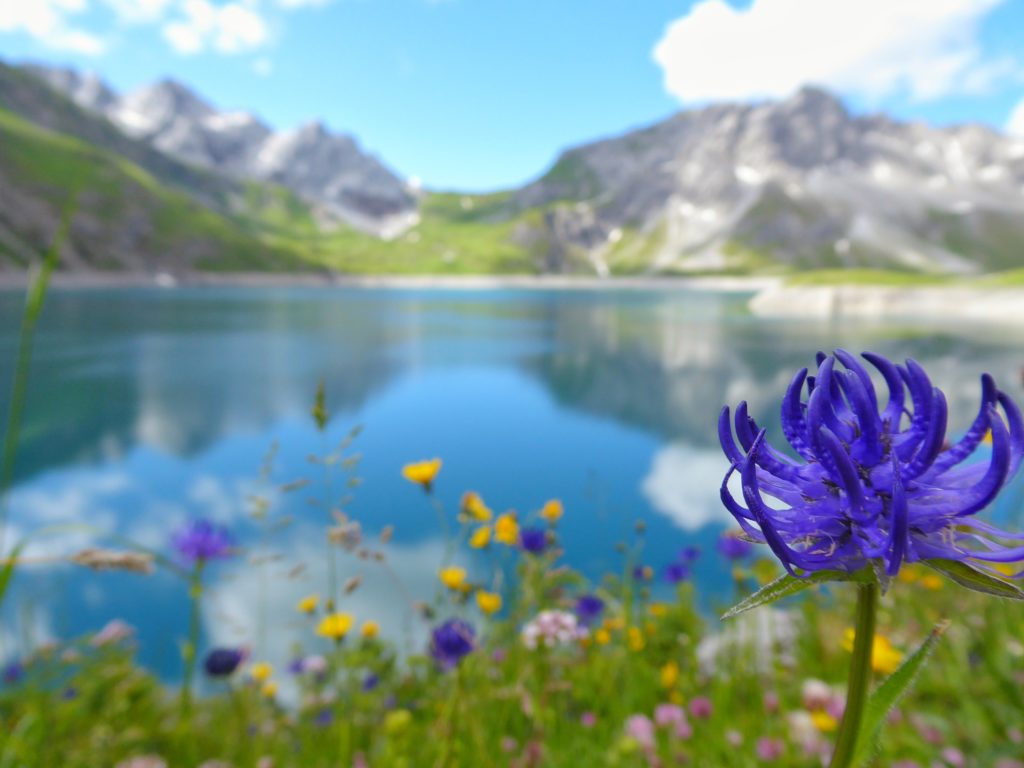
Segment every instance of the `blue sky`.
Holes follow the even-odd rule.
[[[0,56],[9,61],[37,60],[94,70],[122,91],[168,76],[190,85],[221,109],[248,109],[281,130],[319,118],[336,130],[349,132],[402,175],[419,177],[428,187],[485,190],[517,184],[539,175],[563,148],[661,119],[680,109],[721,100],[743,101],[783,97],[805,81],[832,87],[857,111],[883,110],[898,117],[939,123],[974,121],[1024,130],[1024,0],[269,0],[0,0]]]

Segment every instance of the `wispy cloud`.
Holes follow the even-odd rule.
[[[151,28],[158,32],[173,50],[182,55],[193,55],[207,52],[226,55],[249,53],[266,49],[272,42],[271,28],[276,28],[284,15],[303,9],[327,5],[334,0],[0,0],[0,33],[24,33],[49,48],[94,56],[103,55],[116,41],[117,30],[126,26]],[[259,74],[266,74],[267,67],[261,64],[253,69]]]
[[[268,25],[262,15],[251,5],[234,2],[218,6],[207,0],[186,0],[174,18],[163,26],[163,36],[178,53],[190,55],[209,50],[227,54],[241,53],[259,48],[268,41],[269,35]]]
[[[106,46],[102,38],[73,25],[74,18],[87,9],[87,0],[0,0],[0,32],[23,32],[50,48],[94,56],[103,53]]]
[[[654,57],[663,69],[666,90],[684,102],[783,97],[805,84],[815,84],[871,99],[904,93],[917,100],[931,100],[952,94],[982,91],[1020,66],[1020,62],[986,57],[978,39],[978,28],[983,17],[1006,0],[789,0],[755,0],[748,8],[738,9],[721,0],[702,0],[681,18],[672,23],[654,49]]]

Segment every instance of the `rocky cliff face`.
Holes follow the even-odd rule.
[[[916,123],[899,123],[881,116],[853,117],[836,98],[818,89],[804,89],[786,101],[753,105],[721,105],[684,113],[651,127],[566,151],[546,175],[515,193],[515,204],[522,209],[545,205],[563,208],[562,219],[548,234],[556,240],[568,233],[574,245],[614,267],[616,261],[646,248],[646,265],[653,270],[706,270],[765,266],[765,260],[796,266],[878,266],[914,270],[967,272],[1023,265],[1024,242],[1024,140],[1013,140],[976,125],[939,129]]]
[[[1012,139],[975,124],[944,128],[851,114],[839,100],[821,89],[805,88],[786,100],[753,104],[724,104],[680,113],[655,125],[568,150],[538,181],[486,201],[486,215],[473,214],[474,196],[463,196],[463,213],[448,211],[436,236],[447,243],[489,227],[511,233],[479,247],[509,247],[515,264],[532,264],[537,271],[609,274],[723,272],[748,273],[806,269],[861,267],[965,274],[1024,267],[1024,139]],[[302,198],[314,221],[335,226],[340,222],[380,238],[418,243],[431,208],[400,178],[348,137],[316,122],[278,133],[249,113],[223,113],[177,82],[165,81],[119,95],[95,76],[44,67],[10,68],[0,65],[0,105],[38,125],[120,155],[208,208],[229,216],[243,212],[255,181],[268,197],[283,187]]]
[[[120,96],[92,75],[84,75],[71,70],[35,66],[29,70],[85,108],[103,115],[128,135],[141,140],[175,159],[240,178],[278,183],[320,206],[325,215],[336,217],[361,230],[387,238],[399,234],[416,221],[416,197],[405,182],[375,158],[365,153],[351,136],[331,133],[319,122],[277,134],[252,114],[241,112],[222,113],[181,84],[169,79]]]

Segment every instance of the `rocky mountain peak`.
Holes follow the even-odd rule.
[[[417,206],[404,181],[373,157],[365,154],[351,136],[332,133],[322,121],[312,121],[288,131],[274,132],[249,112],[220,112],[185,85],[168,78],[120,96],[107,88],[108,98],[91,98],[81,105],[102,114],[129,135],[141,139],[174,158],[239,177],[280,183],[362,230],[391,234],[402,229],[396,222],[413,220]],[[55,88],[70,96],[88,90],[76,71],[40,68],[35,72]]]

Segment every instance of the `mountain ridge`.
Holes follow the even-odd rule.
[[[810,269],[882,269],[911,273],[967,275],[1024,267],[1024,143],[973,123],[937,129],[924,123],[896,121],[883,114],[853,115],[837,97],[819,88],[805,87],[786,99],[749,104],[720,104],[679,112],[665,120],[564,150],[544,173],[522,187],[490,195],[425,192],[412,188],[346,134],[333,133],[317,120],[287,131],[274,131],[250,112],[221,112],[186,86],[168,79],[120,96],[96,76],[63,69],[33,67],[17,70],[22,78],[42,77],[55,95],[10,87],[11,73],[0,68],[0,105],[36,123],[107,148],[224,215],[241,219],[242,229],[262,235],[263,204],[276,205],[271,242],[286,241],[294,256],[308,249],[317,268],[378,272],[463,272],[478,268],[546,273],[627,274],[785,274]],[[70,101],[87,110],[94,122],[52,116],[71,110]]]
[[[370,234],[386,237],[396,236],[415,221],[415,198],[405,181],[388,169],[378,159],[363,152],[353,137],[328,131],[319,121],[286,131],[274,132],[256,116],[246,112],[221,112],[187,86],[169,77],[121,95],[95,75],[35,64],[24,68],[76,102],[79,106],[103,116],[132,138],[140,139],[175,159],[240,179],[278,183],[322,208],[325,213]]]

